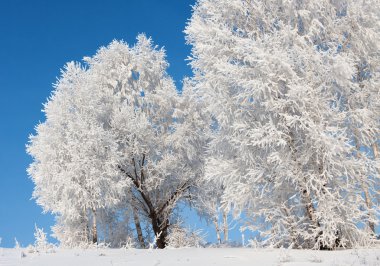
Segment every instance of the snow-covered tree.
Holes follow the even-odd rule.
[[[193,147],[193,152],[198,154],[197,156],[203,157],[204,156],[209,157],[214,155],[210,154],[204,155],[205,149],[212,137],[213,131],[213,121],[207,109],[209,103],[202,97],[202,94],[196,84],[189,79],[185,79],[181,96],[181,107],[178,112],[182,112],[181,110],[185,110],[186,114],[183,118],[184,126],[185,124],[190,132],[192,127],[198,131],[194,136],[198,136],[198,142],[192,141],[193,144],[198,143],[198,146],[192,145],[189,147]],[[199,216],[215,226],[217,241],[220,245],[222,241],[222,236],[221,232],[223,232],[223,241],[227,243],[228,239],[229,224],[228,221],[228,213],[221,208],[221,197],[223,193],[223,187],[213,180],[208,180],[201,178],[197,185],[192,191],[191,206],[198,212]],[[196,169],[202,170],[199,174],[202,178],[204,175],[204,162],[200,161],[200,163]]]
[[[356,156],[361,157],[366,156],[371,158],[369,150],[372,149],[373,158],[377,158],[377,141],[379,137],[380,107],[379,79],[380,61],[380,24],[379,26],[380,15],[378,11],[380,5],[377,0],[373,2],[351,1],[347,3],[342,2],[340,10],[338,14],[340,18],[335,25],[339,32],[343,33],[339,39],[338,53],[345,57],[351,63],[355,70],[350,81],[352,83],[348,86],[337,86],[337,92],[340,96],[340,107],[346,111],[346,119],[348,131],[352,135],[352,139],[356,149]],[[369,227],[375,234],[376,212],[376,208],[372,208],[376,201],[377,188],[374,192],[365,182],[361,182],[360,187],[364,194],[364,198],[369,214]],[[378,182],[370,175],[361,178],[368,178],[370,182]]]
[[[228,210],[234,207],[235,211],[246,211],[252,218],[252,228],[261,230],[267,241],[273,245],[290,245],[296,247],[333,248],[337,246],[350,246],[367,243],[371,236],[369,230],[361,230],[361,223],[374,222],[368,212],[376,213],[379,206],[368,206],[362,196],[363,187],[376,194],[373,180],[379,181],[379,165],[365,156],[355,157],[353,137],[350,127],[360,128],[361,139],[373,142],[378,131],[378,98],[367,101],[369,96],[378,97],[378,67],[379,7],[378,1],[338,1],[226,0],[200,0],[194,8],[194,13],[186,29],[188,42],[193,45],[191,64],[195,74],[194,78],[209,103],[209,110],[215,119],[217,131],[209,147],[209,153],[214,154],[207,160],[206,175],[207,180],[219,180],[219,184],[225,187],[223,198]],[[365,91],[362,105],[347,105],[349,92],[361,88],[360,82],[355,80],[360,62],[371,65],[371,83]],[[344,52],[343,45],[360,48]],[[357,124],[349,120],[355,118],[355,113],[361,114]],[[344,43],[346,36],[353,36],[348,43]],[[372,46],[362,53],[364,46]],[[367,107],[361,112],[363,104]]]
[[[166,244],[166,239],[170,225],[170,217],[177,203],[189,189],[195,185],[202,170],[203,160],[202,129],[196,128],[194,123],[186,118],[191,110],[181,108],[181,100],[172,80],[166,73],[167,64],[164,51],[153,49],[151,41],[144,36],[138,36],[138,43],[131,51],[135,57],[129,65],[130,69],[121,67],[113,73],[107,70],[107,65],[118,61],[120,65],[128,64],[115,47],[110,48],[107,54],[98,53],[90,63],[90,68],[100,72],[95,75],[102,78],[95,84],[113,84],[114,90],[119,91],[113,97],[118,107],[112,114],[110,129],[118,146],[118,151],[115,155],[114,161],[120,171],[131,183],[134,205],[142,216],[150,221],[154,233],[157,237],[157,248],[163,248]]]
[[[38,126],[36,136],[32,136],[27,150],[34,157],[34,162],[28,170],[36,186],[34,196],[46,211],[50,211],[59,216],[55,234],[61,239],[69,238],[69,242],[76,244],[79,239],[91,237],[85,232],[89,232],[94,242],[98,242],[98,228],[107,228],[118,219],[123,211],[132,212],[139,243],[143,247],[145,243],[141,226],[141,219],[150,224],[157,239],[157,247],[161,248],[165,247],[172,213],[177,203],[191,187],[195,185],[202,171],[203,161],[203,131],[195,127],[196,123],[186,121],[189,110],[181,108],[182,102],[173,82],[166,72],[167,64],[164,50],[153,46],[152,41],[143,35],[139,35],[136,46],[130,47],[124,42],[114,41],[107,47],[100,48],[95,56],[85,58],[85,67],[72,63],[68,64],[59,81],[51,98],[45,106],[46,121]],[[109,232],[114,230],[101,231],[102,238]],[[104,217],[99,225],[99,217]]]
[[[28,153],[33,156],[34,161],[28,170],[35,184],[34,196],[45,211],[50,211],[58,216],[57,230],[63,225],[65,238],[70,239],[68,243],[61,238],[63,244],[77,243],[79,239],[86,242],[91,238],[94,243],[98,241],[96,214],[97,210],[112,205],[120,198],[117,190],[126,185],[106,159],[117,147],[110,142],[111,138],[103,125],[102,117],[97,117],[94,108],[101,108],[105,104],[97,97],[90,97],[94,94],[90,89],[87,82],[88,74],[79,64],[69,63],[65,68],[60,79],[56,84],[54,93],[45,105],[44,112],[47,120],[36,127],[37,134],[31,137],[31,141],[28,147]],[[87,234],[90,232],[89,227],[91,227],[91,235]],[[72,234],[68,235],[69,230]]]
[[[228,211],[224,207],[223,209],[222,199],[224,192],[224,187],[218,182],[213,179],[209,180],[203,177],[199,184],[195,193],[194,194],[194,198],[192,202],[192,205],[195,209],[201,218],[206,220],[206,221],[214,226],[217,240],[216,238],[218,244],[227,243],[230,224]]]

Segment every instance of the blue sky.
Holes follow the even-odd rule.
[[[25,145],[36,124],[45,119],[41,112],[42,106],[51,92],[52,86],[60,72],[60,68],[67,62],[73,60],[79,61],[85,56],[93,55],[100,46],[106,45],[114,39],[121,39],[134,44],[136,35],[143,32],[152,37],[155,43],[165,47],[170,65],[169,72],[180,86],[183,76],[191,76],[191,70],[185,61],[190,52],[190,47],[185,44],[183,31],[187,20],[190,16],[194,0],[130,0],[126,1],[74,0],[57,1],[41,0],[0,0],[0,87],[1,91],[0,104],[1,117],[0,144],[0,237],[2,237],[1,247],[14,247],[14,236],[24,246],[33,242],[34,223],[48,231],[54,221],[52,216],[42,214],[42,210],[31,198],[33,186],[26,173],[26,169],[32,159],[25,153]],[[191,215],[191,226],[195,225],[199,219]]]

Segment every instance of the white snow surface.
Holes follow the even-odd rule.
[[[12,249],[0,248],[0,266],[24,265],[35,266],[71,266],[80,265],[103,266],[107,265],[114,266],[122,265],[135,266],[169,266],[194,265],[198,266],[215,265],[219,266],[230,265],[237,265],[241,266],[248,265],[281,265],[288,266],[292,265],[307,266],[313,266],[326,265],[330,266],[361,265],[380,266],[380,249],[358,249],[331,251],[297,250],[277,249],[224,248],[197,248],[153,250],[123,249],[74,249],[68,250],[62,249],[58,249],[53,253],[30,253],[25,249]]]

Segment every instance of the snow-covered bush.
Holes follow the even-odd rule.
[[[43,228],[38,228],[36,224],[35,226],[35,233],[34,231],[35,242],[33,246],[28,248],[30,249],[29,252],[40,252],[51,253],[55,252],[54,250],[55,246],[52,244],[48,242],[47,234],[44,232]]]
[[[132,249],[136,247],[136,244],[133,238],[129,237],[125,240],[125,242],[122,246],[123,248],[128,249]]]
[[[190,228],[183,227],[181,222],[176,224],[172,225],[168,236],[168,247],[171,248],[195,247],[204,247],[205,243],[205,236],[203,231],[199,229],[195,230],[191,230]]]
[[[278,256],[279,263],[286,263],[291,262],[293,258],[292,258],[290,254],[290,250],[286,249],[282,249],[284,248],[280,249],[280,252]]]
[[[43,230],[43,228],[38,228],[35,224],[35,231],[34,235],[35,239],[35,243],[34,245],[37,250],[42,251],[46,250],[48,248],[49,244],[48,242],[46,233]]]
[[[15,239],[15,244],[14,248],[16,249],[20,249],[21,245],[20,247],[20,244],[16,238],[15,236],[14,241]]]

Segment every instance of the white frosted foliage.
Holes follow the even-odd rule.
[[[377,198],[379,178],[379,164],[368,155],[355,156],[371,145],[378,138],[379,130],[379,11],[379,1],[301,1],[199,0],[186,29],[188,43],[192,45],[191,65],[195,74],[194,81],[205,100],[209,103],[208,110],[215,119],[214,136],[210,143],[206,165],[205,179],[224,187],[222,201],[226,210],[233,210],[238,213],[245,212],[252,220],[246,225],[253,230],[259,230],[265,242],[273,246],[284,246],[331,249],[339,246],[350,247],[371,242],[373,232],[368,228],[362,229],[363,225],[373,226],[379,206],[371,202]],[[355,148],[355,138],[359,138],[360,144]]]

